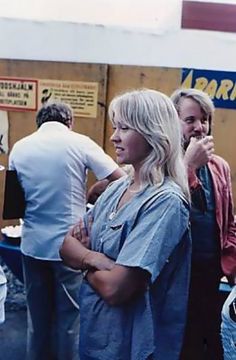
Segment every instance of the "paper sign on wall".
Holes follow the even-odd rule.
[[[16,111],[33,111],[37,109],[37,102],[36,104],[37,98],[36,94],[37,92],[37,81],[32,79],[16,78],[4,77],[0,77],[0,109],[4,109]]]
[[[94,82],[67,81],[52,80],[38,80],[38,107],[39,107],[49,100],[58,100],[64,102],[68,104],[72,107],[75,117],[87,117],[96,118],[97,116],[98,85],[98,83]]]

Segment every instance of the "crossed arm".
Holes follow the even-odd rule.
[[[87,249],[89,239],[81,221],[78,226],[78,224],[68,232],[60,249],[60,255],[65,263],[69,266],[75,269],[88,270],[86,277],[87,280],[96,292],[103,298],[106,303],[113,306],[121,304],[129,301],[136,297],[140,294],[145,292],[149,282],[150,274],[145,270],[135,267],[128,267],[116,264],[112,259],[101,253]],[[79,225],[80,233],[79,239],[75,237]]]

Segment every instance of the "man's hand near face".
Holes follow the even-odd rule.
[[[197,138],[191,137],[190,142],[187,148],[184,156],[184,160],[187,167],[187,168],[191,169],[195,171],[202,166],[206,165],[209,160],[211,159],[212,155],[214,152],[214,147],[213,136],[207,136],[199,140]]]

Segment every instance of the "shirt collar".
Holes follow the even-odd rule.
[[[66,131],[70,130],[67,126],[59,122],[55,121],[48,121],[50,122],[46,122],[42,124],[38,130],[39,131],[47,131],[51,130]]]

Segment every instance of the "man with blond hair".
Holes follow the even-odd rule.
[[[182,129],[185,164],[187,168],[192,201],[191,220],[191,231],[193,247],[192,256],[192,264],[187,325],[181,360],[222,359],[222,348],[220,339],[221,305],[219,287],[221,277],[225,274],[233,285],[236,279],[236,243],[234,213],[230,169],[228,164],[225,160],[214,153],[214,140],[211,132],[214,110],[213,102],[207,94],[202,91],[194,89],[178,89],[171,96],[178,113]]]

